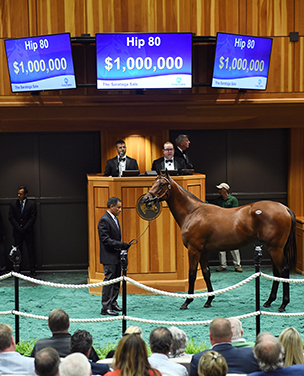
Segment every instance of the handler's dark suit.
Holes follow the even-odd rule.
[[[163,158],[162,156],[161,158],[154,160],[152,166],[152,170],[158,171],[159,170],[164,170],[166,169],[164,156]],[[187,167],[184,158],[179,158],[174,156],[173,160],[174,164],[174,169],[177,170],[186,169]],[[169,172],[170,174],[170,171]]]
[[[121,276],[120,255],[120,250],[127,250],[131,246],[127,243],[121,242],[121,233],[120,226],[118,227],[108,211],[100,218],[98,225],[98,230],[100,242],[100,262],[104,267],[104,274],[105,276],[104,281],[108,281],[117,278]],[[112,306],[115,305],[119,292],[120,286],[120,282],[106,286],[103,286],[102,293],[102,310],[112,309]]]
[[[21,212],[21,207],[22,203],[18,198],[10,203],[9,212],[9,220],[12,224],[13,228],[14,245],[19,247],[19,248],[22,253],[22,247],[24,240],[27,247],[29,258],[29,266],[31,272],[35,272],[36,266],[36,262],[34,240],[34,229],[33,227],[36,220],[37,211],[36,208],[36,204],[33,200],[25,199],[25,202],[23,212]]]
[[[216,351],[222,355],[225,359],[227,363],[228,367],[228,373],[243,373],[247,374],[258,371],[260,370],[257,361],[254,356],[252,348],[238,348],[233,346],[229,343],[225,342],[226,343],[218,343],[213,346],[212,349],[208,350],[195,354],[192,358],[190,368],[190,376],[198,376],[198,364],[201,357],[203,355],[208,351],[212,350]]]
[[[186,168],[189,169],[193,169],[193,165],[189,158],[188,153],[186,151],[182,152],[178,147],[176,147],[174,155],[176,157],[184,159],[186,163]]]
[[[117,156],[113,158],[108,160],[107,161],[106,167],[105,169],[104,176],[109,176],[118,177],[119,175],[119,161]],[[131,158],[127,156],[126,157],[126,170],[139,170],[139,168],[136,159]]]

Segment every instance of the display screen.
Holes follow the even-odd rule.
[[[55,90],[69,89],[76,88],[76,84],[74,72],[74,68],[71,49],[70,33],[60,34],[5,40],[5,46],[12,92]]]
[[[126,33],[122,34],[96,34],[97,70],[97,89],[134,89],[167,88],[176,89],[192,87],[192,33],[179,33],[141,34]]]
[[[267,38],[221,33],[217,33],[216,49],[212,82],[212,87],[218,88],[266,90],[272,44],[272,38]]]

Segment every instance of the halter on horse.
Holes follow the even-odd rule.
[[[210,204],[204,203],[176,183],[167,172],[163,175],[158,175],[145,198],[147,205],[151,204],[156,201],[166,201],[175,219],[180,227],[183,244],[188,249],[189,265],[189,294],[193,294],[197,271],[198,263],[200,263],[203,275],[209,292],[213,291],[208,263],[208,252],[236,249],[249,243],[257,237],[267,248],[271,258],[274,276],[289,278],[289,271],[295,269],[296,257],[296,242],[295,238],[296,224],[294,213],[288,208],[280,203],[269,201],[261,201],[235,208],[226,209]],[[290,300],[289,295],[289,283],[283,283],[283,302],[278,311],[283,312]],[[276,298],[279,282],[274,281],[270,295],[263,307],[269,307]],[[186,309],[193,299],[188,298],[179,309]],[[214,296],[210,296],[203,307],[210,307]]]

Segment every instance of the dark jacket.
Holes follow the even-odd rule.
[[[153,161],[152,168],[152,170],[158,171],[165,170],[166,168],[164,160],[164,156]],[[186,169],[186,163],[184,159],[183,158],[175,157],[174,155],[174,169],[177,170]],[[170,171],[169,172],[170,174]]]
[[[23,231],[28,233],[33,232],[33,227],[36,220],[37,212],[36,208],[36,204],[34,201],[27,199],[26,200],[23,211],[21,214],[20,200],[16,199],[10,203],[9,212],[9,220],[13,227],[13,234],[14,238],[18,233],[18,232]]]
[[[104,174],[104,176],[109,176],[118,177],[119,175],[119,164],[117,156],[113,158],[108,160],[106,166]],[[126,170],[139,170],[139,168],[136,159],[131,158],[127,156],[126,157]]]

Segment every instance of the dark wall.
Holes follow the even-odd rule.
[[[231,188],[231,193],[238,198],[240,206],[248,203],[266,199],[276,201],[287,204],[288,145],[288,130],[284,129],[239,129],[235,130],[188,130],[187,133],[191,142],[189,150],[189,156],[195,167],[195,171],[206,174],[206,200],[211,203],[219,195],[215,186],[222,182],[227,182]],[[252,265],[254,256],[253,245],[259,243],[257,239],[255,243],[241,249],[242,263]],[[210,254],[210,265],[218,264],[218,254]],[[177,135],[184,132],[172,130],[170,134],[170,139],[173,143]],[[264,252],[263,262],[269,263],[269,256],[267,251]],[[227,256],[230,260],[231,256],[227,252]]]
[[[39,269],[68,269],[85,268],[88,264],[87,203],[87,185],[86,174],[100,172],[100,132],[71,132],[67,133],[9,133],[0,135],[0,174],[1,178],[0,193],[0,207],[6,230],[5,249],[7,254],[14,243],[12,236],[12,227],[8,220],[9,202],[16,198],[18,186],[27,185],[29,192],[28,197],[36,201],[37,207],[37,220],[35,226],[36,250]],[[27,253],[23,253],[22,269],[27,269]],[[10,261],[7,266],[11,266]]]

